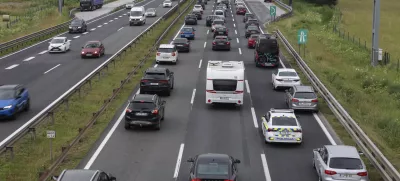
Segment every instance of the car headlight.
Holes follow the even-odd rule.
[[[73,26],[69,26],[70,30],[72,27]]]
[[[97,54],[97,51],[95,51],[94,54]]]
[[[79,30],[81,27],[78,27]]]
[[[12,108],[12,105],[8,105],[10,106],[5,106],[4,109],[8,109]]]

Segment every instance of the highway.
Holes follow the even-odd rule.
[[[209,1],[203,16],[198,25],[194,26],[196,30],[196,39],[191,42],[191,53],[179,53],[179,61],[177,65],[155,65],[153,66],[167,67],[175,73],[175,84],[171,96],[162,98],[167,101],[165,118],[160,131],[148,129],[125,130],[123,116],[127,105],[123,105],[109,126],[87,156],[78,167],[88,169],[100,169],[112,174],[119,180],[143,181],[152,180],[172,180],[187,181],[189,176],[189,168],[190,164],[185,161],[189,158],[202,153],[225,153],[241,160],[239,167],[239,180],[252,181],[292,181],[308,181],[317,180],[317,176],[312,167],[312,149],[328,144],[335,144],[316,114],[308,113],[297,113],[299,121],[303,128],[303,144],[299,146],[293,145],[265,145],[262,137],[260,117],[266,113],[270,108],[286,108],[283,91],[273,91],[271,84],[271,74],[275,69],[255,68],[253,50],[247,48],[247,41],[244,37],[244,24],[241,17],[234,14],[229,10],[227,17],[227,27],[230,33],[231,41],[231,51],[211,51],[212,35],[209,27],[205,27],[205,17],[212,14],[213,1]],[[245,77],[246,87],[243,106],[239,109],[234,107],[210,107],[205,104],[205,92],[206,68],[208,60],[232,60],[245,62]],[[281,57],[285,67],[289,66],[285,59]],[[268,9],[264,9],[264,17],[269,14]],[[263,13],[257,12],[257,16]],[[138,93],[137,88],[134,92]]]
[[[147,0],[137,5],[143,5],[147,8],[157,8],[157,17],[148,17],[144,26],[129,26],[129,10],[123,10],[108,16],[103,16],[103,18],[88,25],[88,32],[81,34],[64,34],[59,36],[67,36],[71,40],[71,51],[64,53],[50,54],[47,52],[48,46],[48,41],[4,57],[0,58],[0,84],[24,84],[29,90],[31,97],[31,110],[18,116],[17,120],[0,122],[0,139],[2,140],[13,132],[26,122],[33,117],[84,77],[105,61],[125,45],[140,34],[144,30],[152,24],[171,8],[162,8],[162,0]],[[86,42],[91,40],[100,40],[105,44],[106,53],[103,57],[96,59],[81,59],[80,54],[81,48]],[[177,1],[174,1],[174,7]]]

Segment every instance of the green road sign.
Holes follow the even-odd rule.
[[[270,15],[275,17],[276,15],[276,6],[270,6]]]
[[[297,34],[298,40],[298,44],[306,44],[308,39],[308,30],[306,29],[300,29]]]

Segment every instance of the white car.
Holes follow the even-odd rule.
[[[149,17],[153,17],[157,16],[156,11],[156,9],[154,8],[148,8],[145,13],[145,16]]]
[[[51,42],[49,42],[48,52],[50,53],[55,52],[68,52],[66,51],[70,50],[70,44],[71,40],[68,40],[67,37],[56,37],[52,39]]]
[[[273,88],[274,90],[283,87],[292,87],[296,85],[301,85],[301,81],[295,69],[287,68],[281,68],[276,71],[276,72],[272,74],[272,82]]]
[[[129,3],[125,5],[126,9],[130,9],[135,6],[135,3],[133,2],[131,3]]]
[[[203,13],[203,9],[201,5],[195,5],[193,9],[193,11],[201,11],[199,12]]]
[[[277,109],[271,108],[269,112],[266,115],[262,116],[262,129],[266,144],[275,142],[284,143],[291,143],[302,144],[302,130],[301,126],[296,117],[293,109]]]
[[[171,63],[176,64],[178,60],[178,52],[175,46],[176,45],[170,44],[160,44],[160,45],[157,51],[156,56],[156,62],[157,64],[161,62],[167,62]]]
[[[163,7],[172,7],[172,2],[169,0],[165,0],[163,3]]]

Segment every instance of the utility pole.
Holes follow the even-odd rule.
[[[289,0],[289,6],[292,7],[292,0]]]
[[[374,0],[374,4],[373,19],[372,38],[372,48],[371,65],[373,66],[377,66],[378,64],[379,46],[379,34],[380,16],[380,0]]]

